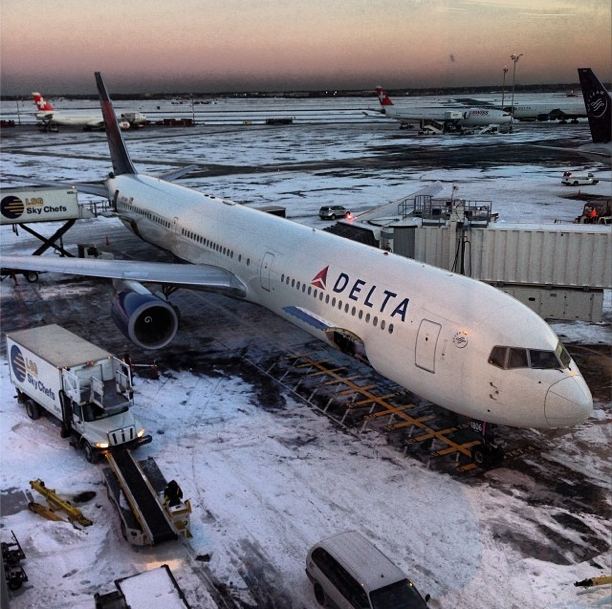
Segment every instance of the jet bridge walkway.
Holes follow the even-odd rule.
[[[165,485],[165,481],[156,467],[154,473],[144,471],[143,467],[133,458],[129,449],[112,454],[108,452],[107,457],[112,472],[104,471],[109,491],[109,498],[115,502],[122,520],[122,531],[126,537],[129,532],[142,529],[142,538],[132,541],[138,545],[155,545],[162,542],[178,539],[178,535],[167,514],[161,504],[154,486]],[[122,491],[131,509],[127,510],[122,508],[119,498],[119,490]],[[162,480],[156,480],[160,475]]]

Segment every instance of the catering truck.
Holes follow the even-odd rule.
[[[100,454],[120,448],[132,448],[151,442],[151,438],[132,414],[133,392],[130,365],[84,339],[57,325],[48,325],[35,328],[9,332],[6,336],[11,381],[17,389],[17,400],[24,405],[29,418],[36,420],[44,410],[61,422],[62,437],[71,437],[73,446],[83,449],[88,462],[96,462]]]

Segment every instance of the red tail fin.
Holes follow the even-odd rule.
[[[34,100],[34,102],[37,107],[37,111],[50,111],[54,110],[53,106],[47,101],[44,98],[41,94],[37,92],[32,93]]]
[[[391,106],[394,104],[393,103],[387,94],[382,87],[378,86],[376,90],[381,106]]]

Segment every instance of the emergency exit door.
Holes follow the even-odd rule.
[[[417,337],[415,357],[415,362],[416,366],[435,374],[435,356],[438,339],[441,329],[441,324],[424,319],[420,325]]]
[[[265,291],[270,291],[270,276],[272,263],[274,259],[274,254],[267,252],[264,257],[262,261],[260,271],[260,276],[261,286]]]

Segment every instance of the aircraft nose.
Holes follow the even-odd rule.
[[[593,408],[593,402],[591,394],[583,378],[577,377],[568,377],[553,384],[548,390],[545,401],[545,416],[548,423],[552,426],[561,426],[576,425],[584,422],[591,415]]]

